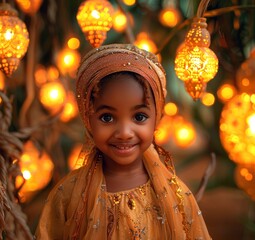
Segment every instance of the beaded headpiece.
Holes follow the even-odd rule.
[[[77,75],[77,85],[76,83],[77,100],[80,113],[87,129],[90,129],[88,117],[90,106],[90,99],[93,88],[96,86],[101,79],[110,74],[118,72],[127,71],[137,73],[147,80],[152,90],[155,100],[157,117],[156,122],[158,123],[161,118],[166,94],[166,79],[165,72],[155,55],[139,48],[131,44],[112,44],[108,45],[105,45],[99,48],[92,50],[83,57]]]

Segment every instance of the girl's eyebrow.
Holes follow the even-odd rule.
[[[98,111],[104,110],[117,111],[115,108],[107,105],[100,105],[98,108],[97,107],[95,112],[100,112]],[[142,108],[150,109],[150,107],[148,105],[144,104],[140,104],[135,106],[134,105],[133,110],[138,110]]]

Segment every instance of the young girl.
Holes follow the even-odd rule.
[[[47,240],[73,239],[86,240],[95,239],[102,240],[107,239],[122,240],[131,239],[162,240],[167,239],[180,240],[211,239],[209,235],[201,213],[191,192],[176,175],[170,156],[165,150],[154,143],[154,132],[161,118],[166,94],[166,83],[165,72],[155,56],[132,45],[122,44],[114,44],[100,47],[89,52],[84,58],[79,69],[77,79],[77,99],[80,112],[87,131],[86,142],[78,160],[83,162],[83,167],[70,173],[56,186],[50,194],[43,210],[36,234],[37,239]]]

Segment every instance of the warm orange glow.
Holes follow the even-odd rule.
[[[16,187],[19,187],[23,183],[24,179],[26,180],[19,193],[21,197],[22,201],[26,201],[31,194],[32,193],[42,189],[48,184],[51,179],[53,172],[54,165],[51,159],[48,154],[44,151],[41,152],[37,149],[32,141],[29,141],[25,143],[23,152],[21,156],[19,164],[24,178],[20,177],[16,179]]]
[[[212,106],[214,104],[215,100],[215,98],[213,94],[209,93],[204,93],[202,97],[201,102],[206,106]]]
[[[39,87],[43,85],[43,84],[47,82],[47,72],[44,66],[42,65],[38,65],[35,71],[35,74],[34,74],[36,85]]]
[[[171,7],[169,7],[162,10],[159,15],[159,19],[162,25],[173,28],[174,27],[180,22],[181,18],[180,12],[175,8]]]
[[[0,70],[6,74],[7,76],[11,76],[13,72],[17,69],[21,59],[22,59],[26,52],[29,44],[29,34],[26,27],[25,23],[17,17],[17,11],[10,6],[9,4],[5,3],[0,3]]]
[[[20,9],[25,13],[28,14],[32,15],[36,13],[40,7],[42,3],[42,0],[15,0]]]
[[[106,33],[111,29],[112,25],[112,18],[114,10],[110,2],[106,0],[86,0],[80,4],[76,17],[79,25],[84,33],[89,43],[94,47],[99,47],[103,43],[106,38]]]
[[[143,32],[139,33],[134,44],[135,45],[141,49],[143,49],[149,52],[156,53],[157,51],[157,47],[155,43],[151,40],[147,33]]]
[[[5,78],[3,73],[1,71],[0,74],[0,90],[4,90],[5,86]]]
[[[71,120],[78,115],[78,109],[76,100],[74,95],[73,92],[69,91],[67,94],[67,98],[65,103],[64,108],[60,116],[60,120],[64,122],[67,122]]]
[[[240,92],[245,92],[250,94],[254,93],[255,85],[255,57],[252,53],[249,58],[241,64],[240,68],[238,70],[236,76],[238,88]]]
[[[125,14],[120,10],[119,10],[115,11],[115,12],[113,16],[113,27],[117,32],[121,32],[125,30],[127,25],[127,18]]]
[[[128,6],[132,6],[135,5],[136,1],[137,0],[122,0],[124,4]]]
[[[160,145],[164,144],[168,142],[172,133],[171,129],[172,123],[172,117],[165,115],[163,117],[158,125],[156,130],[154,134],[155,142]]]
[[[68,48],[65,48],[58,53],[57,58],[57,65],[59,69],[62,74],[66,74],[67,73],[71,75],[74,73],[72,72],[76,72],[78,67],[80,63],[80,58],[81,58],[79,53],[77,50],[73,50]]]
[[[77,38],[73,37],[69,39],[68,38],[67,44],[70,49],[75,50],[79,48],[80,46],[80,40]]]
[[[184,148],[189,146],[193,143],[196,138],[196,133],[194,128],[192,124],[188,122],[181,117],[176,117],[174,121],[174,139],[177,145]]]
[[[218,89],[217,94],[218,98],[223,102],[225,102],[229,100],[236,94],[236,90],[234,86],[231,84],[224,84]]]
[[[185,40],[185,44],[182,44],[180,48],[178,49],[175,60],[175,71],[178,78],[185,82],[185,86],[186,90],[191,96],[195,100],[201,97],[203,92],[206,90],[206,86],[207,82],[214,78],[218,70],[218,61],[217,57],[211,49],[209,49],[210,43],[210,35],[206,28],[207,26],[204,18],[195,18],[192,24],[191,28],[187,34]]]
[[[65,89],[62,84],[62,83],[58,81],[53,81],[55,82],[48,82],[41,86],[39,93],[39,97],[40,101],[45,108],[53,114],[59,111],[64,105],[64,103],[66,99],[66,93]]]
[[[236,166],[235,173],[235,180],[238,187],[246,192],[246,194],[250,196],[252,200],[255,200],[255,163],[251,164],[239,164]]]
[[[75,145],[74,146],[71,151],[68,158],[68,166],[70,170],[72,170],[77,169],[81,167],[83,163],[79,163],[78,158],[79,155],[82,149],[83,144],[79,143]]]
[[[255,163],[255,129],[254,125],[255,121],[255,102],[252,101],[254,95],[249,95],[245,93],[237,95],[227,102],[222,111],[220,121],[220,138],[223,146],[228,154],[230,159],[237,163],[242,164],[250,164]]]
[[[177,114],[178,110],[178,109],[175,103],[171,102],[167,103],[164,107],[164,112],[169,116],[173,116]]]

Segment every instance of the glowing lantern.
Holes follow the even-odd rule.
[[[63,50],[58,53],[57,58],[57,65],[59,69],[62,74],[66,74],[67,73],[71,75],[76,71],[79,65],[80,61],[80,55],[78,51],[77,50],[73,50],[68,48],[64,48]]]
[[[79,163],[78,161],[78,157],[82,149],[83,144],[79,143],[75,145],[74,146],[71,151],[68,158],[68,166],[70,170],[73,170],[81,167],[83,163]]]
[[[243,62],[238,70],[236,75],[237,83],[238,87],[240,92],[244,92],[249,93],[251,94],[255,92],[255,55],[251,53],[250,57],[245,61]],[[255,53],[255,50],[253,50],[254,51]]]
[[[21,189],[19,193],[22,199],[22,201],[26,201],[32,194],[39,190],[43,189],[48,184],[52,177],[54,166],[52,161],[48,154],[44,151],[40,153],[31,140],[24,144],[24,149],[19,162],[21,171],[23,175],[23,178],[19,176],[16,180],[16,186],[19,187],[23,184],[25,178],[25,182]]]
[[[199,99],[204,91],[205,91],[207,82],[214,78],[218,70],[218,60],[216,56],[213,51],[209,49],[210,43],[210,35],[206,28],[207,26],[205,18],[195,18],[192,23],[191,28],[187,34],[185,39],[185,43],[178,49],[177,54],[175,60],[175,71],[178,78],[184,81],[185,86],[186,90],[194,100]]]
[[[95,48],[101,46],[101,44],[105,41],[107,32],[111,29],[112,25],[112,18],[114,10],[111,4],[106,0],[88,0],[83,2],[82,2],[80,6],[79,7],[76,18],[77,18],[78,23],[85,35],[90,44]]]
[[[243,190],[250,196],[252,200],[255,200],[255,164],[238,164],[235,170],[235,181],[238,187]]]
[[[17,69],[21,59],[25,54],[27,50],[29,43],[29,35],[26,26],[23,21],[20,20],[17,16],[17,11],[10,6],[9,4],[5,3],[0,3],[0,70],[9,76]]]
[[[159,19],[162,25],[173,28],[174,27],[181,21],[181,17],[180,13],[176,8],[172,7],[169,7],[162,9],[159,15]]]
[[[54,81],[52,82],[48,82],[41,86],[39,93],[39,99],[42,104],[50,113],[54,114],[61,110],[64,106],[64,105],[66,98],[66,93],[65,89],[60,81]]]
[[[69,121],[75,117],[76,117],[78,113],[78,109],[76,100],[74,95],[73,92],[69,91],[67,94],[67,98],[65,103],[64,108],[60,116],[60,120],[64,122],[68,122]]]
[[[194,128],[191,123],[190,123],[182,118],[184,117],[178,116],[177,115],[174,119],[174,139],[177,145],[184,148],[187,147],[193,143],[196,138],[196,133]]]
[[[139,33],[135,42],[134,41],[134,45],[135,45],[141,49],[143,49],[149,52],[156,53],[157,51],[157,46],[155,44],[150,38],[147,33],[143,32]]]
[[[228,83],[224,84],[217,90],[217,95],[218,97],[223,103],[229,100],[236,95],[236,91],[235,87],[231,84],[226,84]]]
[[[237,163],[242,164],[255,164],[255,94],[251,95],[244,93],[237,95],[227,102],[224,107],[221,114],[220,123],[220,138],[223,146],[227,152],[230,159]]]
[[[25,13],[28,14],[32,15],[36,13],[40,7],[42,3],[42,0],[16,0],[16,2],[21,10]]]

